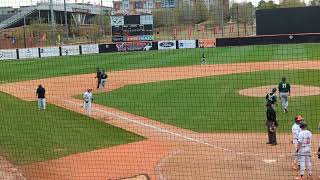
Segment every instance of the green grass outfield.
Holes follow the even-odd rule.
[[[167,81],[147,84],[131,85],[109,93],[103,93],[95,94],[95,103],[99,103],[107,106],[119,108],[124,111],[146,117],[165,123],[199,132],[264,132],[265,112],[265,98],[247,97],[239,95],[238,91],[246,88],[277,84],[282,76],[286,74],[291,84],[320,86],[320,71],[316,70],[298,70],[296,71],[267,71],[219,76],[215,76],[183,80]],[[310,128],[316,132],[317,125],[320,112],[320,96],[310,96],[306,97],[291,97],[289,103],[289,114],[284,114],[281,110],[281,105],[277,108],[280,132],[290,132],[293,121],[293,117],[297,114],[303,115],[310,124]]]
[[[203,132],[224,131],[240,132],[245,131],[259,132],[263,130],[264,109],[262,100],[255,98],[246,98],[238,96],[235,91],[240,86],[250,86],[265,85],[279,81],[280,71],[277,73],[261,72],[250,75],[245,74],[213,77],[148,84],[125,87],[109,94],[99,94],[95,99],[101,103],[120,108],[127,111],[142,115],[167,123]],[[101,148],[142,140],[143,138],[106,124],[49,104],[47,112],[37,112],[35,102],[27,102],[17,99],[6,94],[0,92],[0,121],[2,129],[0,136],[0,155],[6,156],[9,160],[19,164],[24,164],[58,158],[75,153],[90,151],[94,149]],[[14,61],[0,61],[0,83],[23,81],[33,79],[90,73],[94,73],[97,66],[111,71],[157,67],[180,66],[199,64],[201,54],[204,52],[210,64],[244,62],[256,62],[280,60],[313,60],[320,59],[320,44],[296,44],[290,45],[250,46],[218,48],[169,50],[145,52],[115,53],[81,56],[59,57],[43,59]],[[311,117],[313,128],[316,122],[314,118],[318,114],[319,98],[315,97],[292,98],[290,104],[291,112],[286,116],[280,115],[280,127],[282,131],[287,131],[293,110],[301,111],[307,118]],[[318,71],[301,71],[297,74],[292,71],[289,78],[296,81],[309,80],[299,84],[317,84]],[[229,82],[238,82],[232,85],[228,85]],[[244,113],[251,116],[244,117]],[[269,80],[263,80],[266,76]],[[226,96],[227,91],[230,96]],[[257,79],[258,74],[261,78]]]
[[[320,59],[320,44],[293,44],[291,45],[274,45],[252,46],[231,47],[217,48],[194,49],[167,50],[144,52],[116,53],[110,53],[84,56],[56,57],[52,58],[32,60],[10,61],[0,61],[0,83],[42,78],[89,73],[94,73],[97,66],[98,67],[104,68],[109,71],[158,67],[195,65],[193,64],[199,64],[202,53],[205,53],[209,64],[220,63],[251,62],[281,60],[313,60]]]
[[[0,154],[6,157],[16,164],[27,164],[39,161],[54,159],[76,153],[91,151],[97,149],[143,140],[145,138],[107,124],[103,122],[97,121],[77,113],[57,107],[53,105],[48,105],[47,111],[38,111],[36,102],[27,102],[0,92],[0,97],[1,101],[0,106],[1,121],[0,146]]]

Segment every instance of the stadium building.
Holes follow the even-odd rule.
[[[50,3],[38,3],[37,5],[27,6],[23,6],[19,8],[7,7],[0,7],[0,31],[5,29],[17,27],[25,25],[29,25],[31,21],[37,20],[41,20],[41,22],[46,23],[51,22],[51,18]],[[109,14],[111,10],[111,7],[97,6],[91,4],[87,4],[77,3],[71,4],[67,3],[66,8],[68,23],[77,24],[75,25],[89,24],[94,17],[94,16],[102,14]],[[65,24],[64,11],[64,4],[53,4],[53,9],[54,19],[56,24]]]

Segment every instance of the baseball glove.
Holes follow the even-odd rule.
[[[272,127],[271,125],[269,129],[270,131],[271,132],[275,132],[276,130],[276,128],[273,124]]]
[[[320,159],[320,146],[318,149],[318,154],[317,152],[318,155],[318,159]]]

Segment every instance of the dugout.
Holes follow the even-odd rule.
[[[265,35],[286,34],[309,33],[320,33],[320,23],[318,23],[320,16],[320,6],[316,6],[312,7],[308,7],[286,8],[268,9],[256,10],[256,35]]]

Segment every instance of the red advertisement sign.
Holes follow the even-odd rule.
[[[199,48],[205,48],[216,47],[216,39],[200,39],[199,38],[198,43]]]

